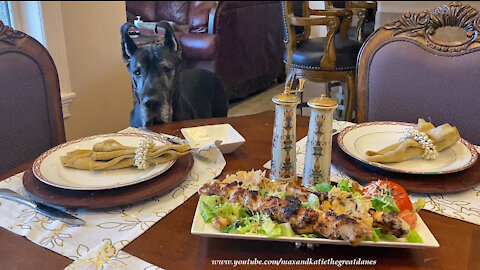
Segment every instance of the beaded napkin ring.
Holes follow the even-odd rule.
[[[148,151],[154,144],[152,140],[146,139],[142,139],[136,151],[135,150],[134,164],[138,169],[145,170],[148,168],[148,164],[146,160]]]
[[[423,154],[420,156],[425,159],[434,159],[438,156],[438,152],[436,149],[436,147],[426,133],[422,132],[419,131],[413,128],[410,128],[405,130],[399,140],[400,141],[410,138],[418,142],[419,144],[423,149]]]

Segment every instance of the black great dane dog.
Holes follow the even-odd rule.
[[[123,57],[131,76],[133,88],[134,107],[130,115],[130,126],[137,127],[165,123],[182,120],[227,116],[228,104],[222,84],[216,75],[206,70],[196,69],[187,70],[180,72],[182,50],[180,45],[176,39],[172,27],[166,22],[160,22],[156,26],[165,29],[164,44],[149,44],[141,46],[137,46],[128,33],[129,27],[134,26],[130,23],[125,23],[121,28]]]

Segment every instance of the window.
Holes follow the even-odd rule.
[[[12,26],[10,11],[8,3],[8,1],[0,1],[0,19],[3,23],[4,24],[8,26]]]

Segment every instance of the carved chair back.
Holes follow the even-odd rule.
[[[310,38],[311,26],[320,25],[327,26],[328,31],[324,39],[324,43],[317,51],[324,51],[318,70],[326,70],[334,71],[336,67],[337,53],[334,45],[335,39],[335,33],[340,32],[341,37],[347,39],[347,31],[352,19],[352,12],[346,9],[326,10],[319,10],[309,9],[309,1],[282,1],[282,10],[284,26],[284,42],[286,45],[288,55],[287,65],[290,65],[291,58],[292,54],[297,50],[297,45],[301,45],[302,41]],[[311,17],[311,15],[320,16],[324,17]],[[339,18],[344,18],[341,23]],[[348,45],[343,46],[348,48]]]
[[[0,148],[2,152],[0,156],[0,176],[17,166],[34,159],[50,148],[65,141],[64,123],[62,114],[59,83],[57,72],[54,63],[47,50],[36,40],[22,32],[14,30],[0,22],[0,130]]]
[[[400,19],[391,24],[379,28],[363,45],[357,61],[357,122],[390,120],[416,123],[419,117],[431,121],[436,125],[447,123],[457,126],[462,136],[473,143],[480,144],[480,84],[480,13],[472,7],[458,3],[452,3],[432,10],[418,13],[407,13]]]
[[[287,23],[288,14],[293,14],[293,16],[302,17],[310,17],[310,10],[308,1],[291,1],[287,2],[283,2],[282,4],[284,24],[284,43],[288,43],[290,39],[289,35],[289,30],[290,24]],[[311,25],[307,25],[303,26],[293,26],[294,31],[292,31],[294,37],[296,42],[307,39],[310,35],[311,31]],[[291,10],[291,13],[287,12]]]
[[[374,30],[374,26],[375,14],[377,9],[377,5],[376,1],[325,1],[325,9],[330,9],[345,8],[353,12],[353,16],[357,17],[357,21],[356,26],[350,26],[347,32],[348,38],[358,41],[362,43],[365,41],[365,37],[368,37]]]

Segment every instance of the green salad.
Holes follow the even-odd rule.
[[[309,192],[307,200],[300,203],[305,208],[332,212],[339,216],[352,215],[360,220],[370,211],[379,210],[383,213],[395,212],[395,217],[399,217],[410,226],[410,230],[405,230],[405,234],[401,235],[404,240],[411,243],[423,243],[422,239],[415,229],[416,221],[416,213],[425,206],[425,201],[421,199],[415,203],[411,203],[407,193],[398,185],[392,182],[380,180],[363,187],[348,180],[344,180],[334,185],[324,183],[316,185],[313,192]],[[282,237],[327,238],[316,233],[297,234],[290,223],[280,223],[273,219],[267,214],[250,211],[238,202],[222,202],[222,198],[218,195],[201,195],[199,205],[200,214],[206,223],[210,223],[222,233],[245,234],[264,235],[271,238]],[[396,236],[380,227],[375,227],[375,221],[371,229],[373,238],[363,239],[367,241],[400,241]],[[286,197],[285,192],[271,191],[250,184],[246,187],[251,191],[255,191],[263,197],[274,196],[282,199]],[[328,199],[321,199],[315,194],[328,194]],[[348,203],[355,202],[355,211],[350,210]],[[364,209],[356,209],[363,205]],[[364,213],[363,217],[356,213]],[[388,218],[389,214],[384,216]]]

